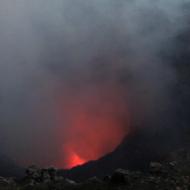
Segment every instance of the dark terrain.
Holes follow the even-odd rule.
[[[137,190],[141,189],[146,190],[190,190],[190,154],[189,150],[185,149],[180,149],[170,153],[167,161],[161,163],[157,162],[150,162],[148,166],[146,171],[136,170],[131,171],[129,170],[118,169],[113,172],[109,175],[99,178],[95,176],[79,182],[74,181],[57,174],[57,170],[53,168],[41,169],[34,166],[29,167],[26,171],[26,176],[19,180],[15,180],[12,178],[0,178],[0,189],[5,190],[57,190],[107,190],[118,190],[118,189],[122,190],[126,189],[133,190]]]

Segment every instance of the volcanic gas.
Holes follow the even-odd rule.
[[[59,158],[59,162],[55,164],[59,167],[67,168],[71,168],[75,166],[80,165],[91,160],[95,160],[108,153],[114,150],[126,135],[128,132],[128,123],[128,115],[126,112],[126,106],[120,93],[120,89],[112,86],[106,85],[99,85],[80,90],[79,92],[70,92],[65,93],[59,102],[58,109],[58,128],[57,132],[59,137],[59,143],[62,149]]]

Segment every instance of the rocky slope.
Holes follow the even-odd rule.
[[[0,190],[65,190],[128,190],[172,190],[190,190],[190,151],[185,149],[178,149],[180,150],[170,153],[169,159],[163,163],[155,162],[150,162],[147,170],[141,171],[134,171],[119,169],[116,170],[110,175],[105,176],[101,178],[93,177],[80,182],[76,182],[62,176],[58,175],[57,170],[54,168],[40,169],[34,166],[29,167],[26,171],[26,175],[23,179],[17,180],[10,178],[0,178]]]

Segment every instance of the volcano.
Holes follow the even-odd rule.
[[[109,84],[106,80],[106,82],[97,86],[92,85],[89,87],[84,86],[79,92],[68,92],[61,97],[58,102],[57,115],[58,115],[57,126],[57,139],[59,139],[59,144],[61,145],[61,149],[59,157],[59,161],[55,163],[57,167],[69,169],[78,165],[80,165],[92,160],[96,160],[112,151],[120,144],[124,137],[128,134],[129,130],[129,119],[126,103],[122,98],[121,89],[113,84]]]
[[[61,175],[78,180],[94,176],[105,176],[117,168],[145,170],[150,161],[166,159],[168,154],[171,150],[189,143],[190,129],[190,57],[189,0],[183,1],[162,0],[158,1],[132,1],[128,0],[110,1],[72,1],[68,0],[60,1],[21,1],[5,0],[0,2],[1,14],[0,22],[2,30],[0,34],[1,43],[0,70],[0,146],[0,167],[2,175],[14,175],[15,170],[19,170],[17,164],[26,167],[33,164],[42,167],[54,166],[60,169]],[[2,151],[6,155],[1,157]]]
[[[169,115],[166,109],[165,113],[165,117],[159,118],[159,121],[154,120],[151,124],[147,124],[132,128],[137,129],[126,136],[119,146],[115,150],[96,161],[91,161],[81,166],[75,167],[70,170],[60,170],[60,174],[64,176],[72,178],[78,180],[83,180],[89,177],[96,176],[104,176],[109,174],[118,168],[130,169],[135,170],[137,169],[146,170],[151,160],[152,161],[156,161],[167,160],[169,152],[173,151],[179,148],[190,147],[189,134],[190,134],[189,127],[190,120],[189,117],[189,108],[190,103],[189,99],[187,95],[190,91],[190,69],[189,65],[190,55],[190,50],[189,45],[190,41],[189,28],[186,32],[176,37],[175,46],[176,48],[173,49],[168,56],[175,65],[176,72],[178,77],[178,81],[174,87],[171,96],[171,100],[173,105],[173,109]]]
[[[179,144],[173,141],[168,142],[168,136],[167,132],[172,129],[170,129],[163,131],[151,131],[139,130],[127,136],[117,148],[112,152],[95,161],[91,161],[80,166],[75,167],[69,170],[59,170],[60,175],[73,179],[80,181],[94,176],[103,177],[108,175],[118,168],[122,168],[128,170],[128,169],[133,170],[138,170],[147,171],[149,166],[150,162],[155,161],[155,162],[160,161],[164,161],[168,159],[170,153],[177,148],[183,147],[182,144]],[[171,134],[170,138],[174,138],[175,134]],[[162,139],[162,143],[160,143],[160,139]]]

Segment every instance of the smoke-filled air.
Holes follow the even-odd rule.
[[[42,167],[51,166],[68,169],[99,158],[111,152],[131,133],[136,129],[141,127],[152,128],[164,128],[166,125],[157,125],[158,121],[168,113],[168,118],[172,117],[172,103],[170,98],[171,90],[177,79],[175,70],[168,56],[175,38],[187,28],[188,11],[186,11],[186,6],[189,0],[159,0],[155,1],[147,0],[62,0],[0,0],[0,154],[12,159],[17,165],[24,167],[32,164],[36,164]]]

